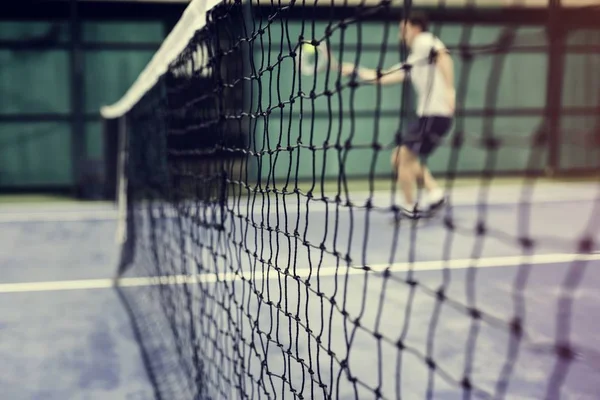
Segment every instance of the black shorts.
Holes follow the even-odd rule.
[[[428,156],[439,146],[444,138],[448,133],[452,126],[453,119],[449,117],[437,116],[428,116],[426,117],[421,117],[409,125],[407,130],[399,136],[399,145],[404,145],[416,155],[421,156]]]

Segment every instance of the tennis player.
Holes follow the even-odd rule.
[[[376,70],[358,67],[351,63],[342,64],[341,71],[344,76],[356,74],[360,81],[385,85],[402,83],[407,78],[413,85],[418,95],[417,120],[411,123],[402,135],[398,134],[398,146],[393,153],[391,161],[406,202],[402,206],[403,215],[410,217],[417,217],[429,215],[444,205],[445,197],[443,192],[427,167],[421,163],[421,159],[426,159],[434,152],[451,129],[455,107],[455,95],[453,63],[450,55],[444,44],[428,30],[428,21],[424,14],[415,12],[399,23],[399,39],[404,40],[410,52],[406,62],[378,74]],[[415,196],[415,187],[418,182],[422,182],[427,195],[422,207],[418,205]]]

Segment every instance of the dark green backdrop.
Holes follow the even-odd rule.
[[[0,49],[0,114],[3,118],[0,123],[0,186],[10,187],[43,185],[68,186],[73,184],[70,141],[72,127],[69,120],[70,104],[69,49],[6,49]],[[129,48],[106,50],[100,48],[83,50],[84,68],[84,102],[85,122],[84,129],[87,158],[99,161],[102,157],[101,121],[98,117],[99,108],[120,98],[152,56],[154,49],[138,50]],[[108,41],[133,44],[159,44],[165,35],[162,22],[133,23],[119,22],[83,22],[82,27],[82,36],[85,43],[96,44]],[[52,25],[47,22],[0,22],[0,38],[18,40],[30,35],[47,31]],[[68,25],[64,24],[61,31],[68,32]],[[68,35],[60,40],[68,41]]]
[[[119,100],[152,56],[182,10],[181,6],[167,13],[158,11],[153,18],[136,19],[130,9],[116,10],[121,15],[98,15],[92,10],[83,10],[78,23],[79,38],[74,36],[68,16],[50,21],[4,17],[0,22],[0,190],[28,190],[72,188],[77,178],[72,151],[74,135],[83,134],[82,166],[94,161],[101,163],[103,156],[102,122],[99,115],[100,106]],[[490,122],[494,133],[511,140],[525,139],[522,145],[502,147],[495,170],[504,172],[524,170],[531,156],[527,139],[544,121],[544,109],[547,105],[548,50],[508,55],[501,72],[498,97],[491,105],[501,114],[493,118],[477,115],[477,111],[483,108],[492,75],[491,69],[496,60],[493,56],[477,58],[472,64],[467,84],[467,97],[462,107],[475,113],[463,119],[466,136],[476,137],[482,133],[486,123]],[[589,112],[600,104],[600,55],[597,51],[586,54],[576,51],[566,53],[560,102],[564,112],[560,119],[559,168],[564,169],[599,169],[600,153],[597,146],[585,145],[598,124],[598,113]],[[337,117],[330,126],[324,96],[312,104],[305,102],[304,112],[311,117],[299,122],[297,106],[292,112],[286,109],[282,119],[275,112],[269,120],[268,127],[260,126],[255,142],[258,147],[280,143],[285,147],[288,141],[319,144],[327,138],[344,141],[350,136],[348,120],[340,130]],[[380,143],[389,143],[400,125],[399,114],[402,89],[398,86],[381,89],[381,119],[374,118],[377,88],[364,86],[357,90],[353,108],[357,111],[353,145],[371,144],[375,132]],[[383,21],[361,23],[361,65],[375,67],[379,61],[378,45],[385,42],[390,50],[382,65],[387,66],[398,62],[397,29],[392,22],[386,37]],[[389,173],[389,153],[358,147],[351,153],[346,166],[346,175],[366,175],[365,165],[369,165],[377,153],[375,173]],[[301,157],[299,175],[307,178],[323,168],[329,177],[339,174],[336,151],[318,152],[315,160],[310,152],[294,152],[293,157]],[[269,105],[269,92],[276,98],[277,90],[288,97],[292,89],[292,61],[288,58],[273,73],[272,81],[266,73],[261,84],[265,93],[260,101],[265,107]],[[486,159],[485,149],[467,146],[461,151],[459,171],[479,171]],[[476,24],[469,40],[470,45],[493,43],[503,26],[488,23]],[[590,44],[600,45],[600,32],[589,27],[568,32],[566,42],[571,45]],[[81,58],[75,66],[83,71],[78,103],[73,102],[71,44],[74,37],[79,45]],[[460,45],[464,24],[449,21],[441,29],[433,28],[451,48]],[[270,30],[270,49],[255,54],[255,61],[260,62],[262,57],[276,57],[280,50],[289,51],[279,40],[282,36],[280,24],[273,24]],[[354,56],[359,36],[354,25],[346,31],[347,56]],[[450,150],[447,144],[432,164],[434,171],[445,170]],[[279,156],[275,168],[276,175],[285,176],[294,159]],[[304,37],[323,36],[325,23],[317,22],[313,28],[307,25]],[[293,41],[300,33],[301,21],[289,22],[288,32]],[[301,83],[306,92],[311,91],[312,77],[296,77],[295,88]],[[83,113],[81,134],[73,121],[73,110],[79,107]],[[520,33],[540,31],[542,26],[522,26]],[[544,153],[535,167],[544,168],[549,156]],[[317,91],[324,87],[324,75],[319,75],[315,87]],[[463,63],[456,57],[456,78],[460,77]],[[288,138],[286,125],[291,115],[295,120]],[[349,99],[346,95],[343,108],[348,111]],[[535,44],[544,45],[546,40],[541,36]],[[280,135],[280,126],[286,127],[286,135]],[[332,41],[335,45],[340,39],[336,36]],[[509,110],[522,110],[516,114]],[[314,125],[310,126],[314,113]]]
[[[99,112],[100,107],[118,100],[130,86],[158,48],[185,8],[184,4],[153,4],[118,2],[78,2],[74,8],[72,2],[48,0],[44,2],[15,2],[0,15],[0,191],[64,191],[80,195],[83,177],[81,171],[89,169],[91,165],[102,168],[104,149],[102,122]]]

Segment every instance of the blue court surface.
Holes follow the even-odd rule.
[[[314,339],[288,320],[275,318],[264,304],[255,322],[266,331],[278,321],[277,341],[287,345],[296,334],[306,338],[295,347],[333,389],[338,399],[374,398],[372,388],[379,388],[383,398],[422,399],[463,399],[460,381],[466,372],[480,397],[505,391],[508,399],[597,399],[600,392],[600,252],[596,244],[581,250],[580,242],[597,243],[600,238],[600,185],[591,183],[565,184],[539,183],[532,192],[506,185],[483,192],[477,187],[455,189],[450,209],[456,229],[451,233],[439,219],[413,226],[407,221],[395,226],[389,213],[357,208],[351,213],[344,209],[336,216],[331,207],[317,202],[294,208],[295,201],[286,207],[287,220],[281,204],[231,205],[236,212],[251,213],[257,221],[266,221],[287,230],[299,229],[305,242],[348,253],[355,267],[341,273],[335,257],[301,245],[297,250],[281,239],[278,253],[268,248],[277,235],[232,231],[232,240],[241,241],[285,270],[290,254],[296,254],[293,275],[312,282],[328,298],[335,298],[360,327],[324,305],[293,278],[282,290],[277,271],[266,271],[250,259],[238,260],[241,277],[266,283],[260,288],[273,299],[285,299],[287,304],[313,332],[325,332],[330,350],[347,362],[347,371],[360,382],[353,386],[327,358],[325,354],[317,354]],[[112,284],[119,258],[119,246],[114,239],[119,215],[112,205],[0,206],[0,387],[3,399],[153,399],[153,392],[127,315]],[[555,348],[561,339],[567,339],[575,356],[563,377]],[[299,369],[286,372],[307,398],[322,398]],[[389,205],[391,195],[379,192],[374,195],[356,193],[350,201],[360,205],[369,197],[377,208]],[[525,334],[515,350],[509,324],[515,313],[524,317]],[[283,370],[281,351],[274,346],[263,354],[275,374]],[[374,331],[388,338],[401,338],[407,348],[399,361],[394,344],[375,340]],[[208,285],[219,279],[229,280],[232,287],[245,285],[239,277],[215,278],[206,274],[198,278]],[[534,239],[534,254],[528,254],[518,238]],[[197,263],[203,260],[190,241],[187,257]],[[434,291],[444,285],[448,301],[438,301]],[[501,389],[496,385],[509,368],[509,386]],[[470,317],[469,306],[484,313],[483,321]],[[246,301],[249,312],[259,309],[256,297]],[[277,381],[264,390],[282,393]],[[172,218],[164,218],[164,233],[168,234]],[[192,222],[181,227],[193,237]],[[486,227],[483,234],[477,235],[477,225]],[[429,359],[435,363],[435,370],[427,364]],[[552,393],[555,383],[562,391]]]

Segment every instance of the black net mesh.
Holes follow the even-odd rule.
[[[387,1],[343,7],[294,2],[259,4],[227,1],[210,10],[205,24],[158,82],[126,116],[127,235],[117,287],[130,315],[157,399],[203,399],[532,398],[593,398],[597,392],[598,344],[588,325],[578,322],[584,314],[599,315],[577,295],[589,265],[594,262],[600,214],[598,184],[587,183],[573,200],[565,188],[539,190],[544,172],[566,169],[599,173],[600,37],[597,28],[555,32],[547,10],[501,12],[472,6],[431,11],[432,30],[453,54],[458,107],[452,129],[439,151],[424,161],[442,181],[450,202],[436,218],[398,219],[401,201],[390,157],[415,110],[416,99],[409,80],[393,87],[365,83],[356,76],[343,76],[337,67],[302,74],[298,61],[311,48],[302,44],[327,44],[326,65],[347,62],[383,70],[406,59],[409,51],[398,42],[398,21],[411,10],[410,1],[398,8]],[[500,177],[515,173],[520,177],[502,185]]]

